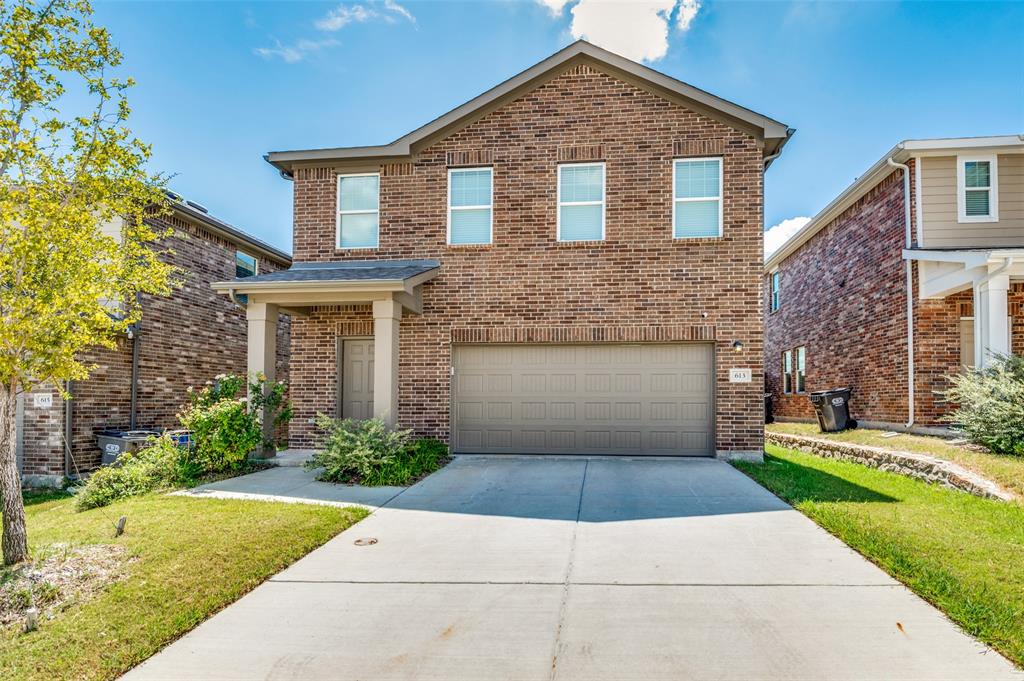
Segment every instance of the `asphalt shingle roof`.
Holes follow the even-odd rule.
[[[403,281],[441,266],[438,260],[371,260],[369,261],[353,261],[306,263],[295,263],[290,269],[244,278],[235,278],[232,282],[248,284],[268,282],[299,282],[362,281]]]

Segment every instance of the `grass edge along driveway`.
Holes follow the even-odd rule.
[[[764,464],[734,462],[738,468],[886,571],[946,614],[970,634],[1004,654],[1019,667],[1024,666],[1024,505],[984,499],[872,468],[768,445]]]
[[[367,515],[365,509],[235,500],[193,499],[163,495],[150,495],[123,501],[106,508],[76,513],[71,498],[37,501],[26,508],[31,549],[60,542],[73,545],[122,543],[134,559],[126,578],[109,586],[99,596],[61,612],[52,620],[43,620],[38,630],[24,635],[17,626],[0,631],[0,668],[7,679],[111,679],[137,665],[285,567]],[[127,515],[126,534],[114,540],[111,518]]]

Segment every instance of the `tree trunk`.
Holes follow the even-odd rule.
[[[28,559],[28,554],[26,525],[20,478],[16,457],[16,415],[17,393],[15,383],[8,384],[0,384],[0,501],[3,521],[2,548],[4,565],[11,565]]]

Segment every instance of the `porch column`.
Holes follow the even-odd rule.
[[[392,299],[373,301],[374,333],[374,396],[373,407],[374,417],[381,419],[390,426],[395,425],[398,411],[398,399],[399,339],[402,308],[400,303]]]
[[[996,276],[981,286],[975,288],[975,367],[985,367],[990,365],[994,354],[1009,354],[1008,300],[1009,278],[1008,273]]]
[[[251,303],[247,305],[248,335],[247,355],[248,359],[248,371],[251,378],[258,373],[262,373],[266,376],[268,384],[276,379],[276,352],[277,326],[279,313],[277,304],[261,303]],[[264,440],[273,442],[274,429],[272,419],[268,419],[263,413],[263,432]],[[257,454],[263,457],[272,457],[276,455],[274,446],[264,446]]]

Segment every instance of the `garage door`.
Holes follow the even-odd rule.
[[[461,346],[455,348],[454,450],[463,453],[525,453],[608,455],[682,455],[705,456],[713,453],[713,347],[709,344],[600,344],[596,345],[507,345]]]

